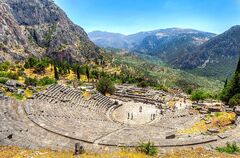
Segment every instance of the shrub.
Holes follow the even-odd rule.
[[[106,93],[113,94],[115,90],[115,88],[113,82],[108,78],[104,77],[102,77],[97,84],[96,87],[97,90],[104,95],[106,95]]]
[[[210,95],[206,92],[202,90],[196,90],[198,91],[194,91],[192,94],[191,98],[193,101],[197,101],[198,103],[199,100],[203,100],[207,99]]]
[[[218,147],[215,149],[219,152],[224,152],[230,154],[239,153],[240,151],[240,149],[235,142],[234,143],[230,144],[232,143],[226,143],[228,144],[224,147]]]
[[[156,147],[154,147],[154,144],[149,141],[146,143],[140,143],[138,147],[137,146],[137,150],[146,154],[147,155],[153,156],[157,154],[157,152],[158,152]]]
[[[218,117],[222,114],[219,112],[215,112],[214,115],[216,117]]]
[[[17,73],[18,76],[24,76],[25,75],[24,70],[18,70]]]
[[[0,71],[0,77],[11,78],[9,79],[17,80],[18,78],[18,74],[16,73],[8,72]]]
[[[157,90],[169,91],[167,90],[169,89],[165,86],[160,84],[161,85],[158,85],[154,88]]]
[[[229,105],[232,107],[239,105],[240,105],[240,93],[239,93],[235,95],[229,100]]]
[[[10,69],[10,63],[7,61],[6,61],[0,64],[0,71],[6,71]]]
[[[138,87],[142,87],[143,88],[148,87],[148,83],[146,81],[142,81],[137,84]]]
[[[45,71],[45,67],[47,67],[46,63],[42,62],[38,62],[34,68],[34,73],[41,74],[43,74]]]
[[[57,82],[53,79],[48,77],[43,77],[45,78],[40,79],[38,83],[40,86],[51,85],[49,84],[54,84]]]
[[[17,73],[13,73],[11,72],[7,74],[7,77],[14,80],[18,80],[19,77]]]
[[[27,69],[30,68],[34,68],[32,67],[36,66],[37,62],[38,64],[38,59],[34,57],[32,57],[28,58],[25,62],[25,65],[23,66]]]
[[[12,96],[13,97],[18,100],[23,100],[23,96],[19,94],[15,93],[13,93]]]
[[[0,77],[0,82],[1,84],[5,84],[8,80],[9,79],[5,78]]]
[[[193,90],[192,88],[188,88],[187,90],[187,94],[190,94],[188,95],[192,94]]]
[[[36,86],[38,81],[37,80],[36,78],[32,78],[28,77],[29,78],[25,78],[25,84],[28,86]]]

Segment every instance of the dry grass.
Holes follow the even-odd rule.
[[[172,100],[168,102],[168,105],[172,110],[175,104],[175,101]]]
[[[83,93],[82,91],[82,96],[86,99],[90,99],[92,97],[91,93],[84,91]]]
[[[41,79],[45,77],[55,78],[54,77],[54,73],[53,68],[50,64],[45,70],[44,74],[38,74],[34,73],[34,69],[25,69],[24,72],[26,75],[28,77]]]
[[[133,151],[119,151],[111,153],[102,153],[98,154],[90,153],[86,153],[79,156],[73,156],[73,153],[68,151],[59,151],[45,150],[47,149],[41,150],[29,150],[21,149],[17,147],[0,147],[0,157],[3,158],[154,158],[141,153]],[[240,156],[240,155],[232,155],[221,153],[220,153],[213,151],[208,151],[202,148],[196,148],[198,149],[190,150],[192,149],[175,150],[171,152],[166,153],[156,157],[155,158],[206,158],[239,158]]]
[[[33,93],[33,91],[28,89],[27,88],[24,92],[24,96],[27,98],[28,97],[32,97]]]
[[[197,122],[190,128],[178,131],[178,133],[183,134],[190,134],[197,133],[206,132],[208,128],[219,128],[220,132],[223,132],[231,127],[228,126],[230,125],[234,122],[236,118],[236,114],[234,113],[222,112],[218,112],[220,113],[215,113],[214,117],[209,115],[207,118],[207,119],[212,122],[210,124],[206,124],[204,120],[199,120],[201,121]]]
[[[166,154],[161,157],[163,158],[239,158],[240,156],[240,155],[232,155],[220,153],[213,151],[208,151],[200,147],[194,150],[188,149],[190,150],[184,149],[186,150],[177,150]]]
[[[61,151],[41,150],[29,150],[21,149],[17,147],[0,147],[0,157],[3,158],[114,158],[149,158],[151,157],[147,156],[144,154],[136,152],[121,151],[110,153],[102,153],[98,154],[90,153],[86,153],[79,156],[75,156],[74,157],[73,152],[65,151]]]

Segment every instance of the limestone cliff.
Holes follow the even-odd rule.
[[[29,55],[33,55],[38,56],[47,55],[59,59],[65,59],[72,63],[73,60],[80,61],[85,61],[83,60],[94,58],[99,55],[99,48],[92,43],[89,39],[85,31],[80,27],[74,24],[60,8],[51,0],[1,0],[1,13],[0,17],[2,21],[0,25],[2,47],[5,47],[11,50],[7,51],[2,49],[2,53],[3,52],[13,59],[20,59],[25,57]],[[13,46],[15,49],[15,42],[20,51],[16,48],[16,53],[14,53]],[[17,57],[11,57],[17,53]],[[8,28],[9,31],[4,30],[4,28]],[[11,42],[3,42],[6,40]]]

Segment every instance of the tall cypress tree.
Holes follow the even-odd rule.
[[[57,71],[56,63],[54,63],[54,76],[56,80],[59,80],[58,69]]]
[[[224,88],[226,88],[228,83],[228,79],[227,77],[224,84]]]
[[[226,84],[224,88],[222,93],[221,98],[224,101],[229,102],[230,99],[235,95],[239,93],[240,93],[240,57],[238,63],[238,64],[235,72],[232,79],[230,81],[226,81],[228,82],[224,84]]]
[[[235,73],[240,73],[240,56],[239,59],[236,71]]]
[[[80,66],[78,66],[77,69],[76,74],[77,72],[77,79],[80,80]]]
[[[88,66],[86,66],[86,75],[89,83],[90,77],[90,71]]]

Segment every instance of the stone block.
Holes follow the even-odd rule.
[[[170,133],[166,133],[166,139],[175,139],[176,135],[174,132],[168,132]]]
[[[211,128],[207,129],[207,131],[213,134],[214,133],[219,133],[220,132],[218,128]]]

